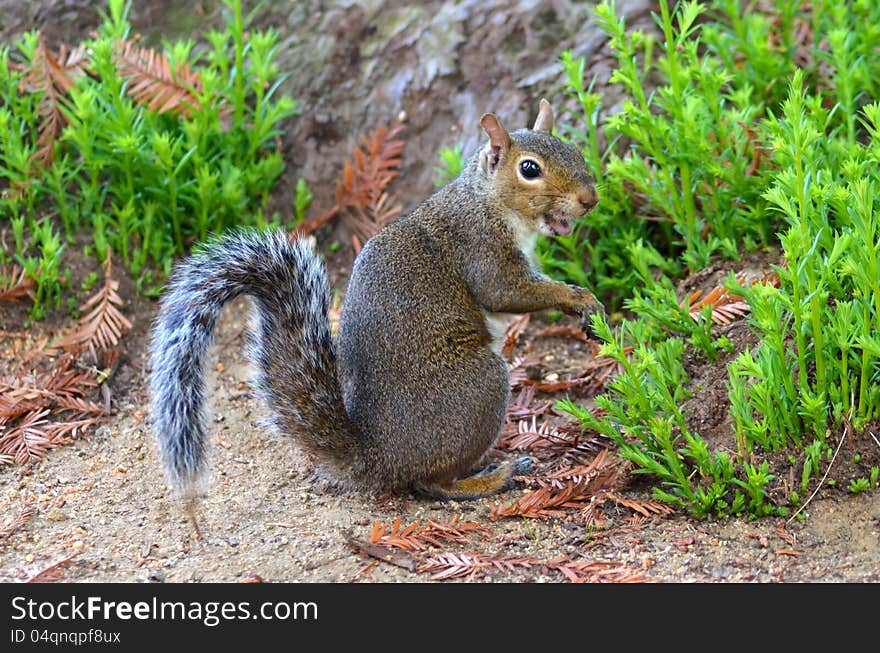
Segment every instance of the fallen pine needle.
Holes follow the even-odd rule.
[[[23,502],[19,510],[17,515],[12,518],[0,528],[0,538],[6,538],[29,521],[35,510],[33,503]]]
[[[391,548],[398,548],[413,551],[424,550],[431,546],[440,548],[447,542],[464,543],[471,534],[479,535],[484,539],[489,536],[490,532],[485,526],[472,522],[461,522],[460,517],[456,515],[448,522],[441,522],[430,520],[423,525],[419,520],[403,528],[402,521],[399,516],[391,527],[378,520],[375,521],[369,540],[369,544],[377,544]]]
[[[25,582],[28,583],[49,583],[58,581],[63,572],[67,566],[78,554],[78,551],[67,558],[61,560],[30,576]]]
[[[347,544],[357,551],[382,562],[385,562],[408,570],[414,572],[418,569],[419,563],[419,559],[413,555],[403,551],[390,549],[387,547],[370,543],[366,541],[355,538],[349,533],[345,536]]]

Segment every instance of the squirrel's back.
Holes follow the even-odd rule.
[[[466,473],[476,462],[463,454],[462,423],[471,424],[468,446],[484,451],[492,446],[504,417],[509,392],[507,364],[487,347],[493,339],[486,327],[484,311],[477,305],[461,272],[464,231],[460,230],[460,219],[471,211],[482,211],[475,201],[470,207],[453,188],[442,189],[410,214],[391,224],[367,242],[355,262],[346,292],[337,338],[338,362],[346,409],[359,430],[385,454],[387,482],[391,487],[409,484],[413,478],[427,478],[439,472],[450,478]],[[456,205],[458,214],[449,209]]]

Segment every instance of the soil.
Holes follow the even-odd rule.
[[[597,494],[588,523],[579,509],[563,509],[558,516],[541,519],[491,519],[491,508],[527,495],[521,486],[492,501],[442,502],[417,496],[373,497],[327,492],[311,482],[311,464],[290,441],[274,436],[261,425],[262,410],[249,395],[249,366],[243,354],[248,300],[239,300],[226,309],[218,326],[211,364],[213,478],[207,494],[196,509],[198,532],[186,508],[170,498],[156,455],[147,397],[149,329],[157,304],[139,297],[120,270],[126,313],[135,326],[122,342],[123,357],[109,383],[111,412],[97,429],[35,463],[0,467],[0,533],[26,507],[31,517],[0,538],[0,582],[20,582],[41,576],[64,582],[440,582],[412,567],[431,553],[475,553],[532,560],[533,564],[491,569],[477,580],[520,583],[565,581],[551,563],[565,556],[576,562],[605,562],[623,578],[663,583],[880,582],[880,495],[875,491],[852,494],[846,490],[847,478],[865,474],[853,467],[854,453],[861,453],[863,465],[880,460],[879,428],[847,436],[827,478],[840,479],[836,487],[821,486],[798,518],[695,520],[682,513],[640,515],[633,505],[650,506],[649,479],[623,472],[614,499]],[[479,71],[480,48],[464,49],[454,73],[438,74],[439,84],[456,84],[459,93],[430,116],[413,112],[417,98],[424,114],[427,98],[446,97],[424,79],[411,82],[401,104],[414,116],[411,160],[421,160],[401,176],[411,181],[401,199],[409,206],[431,192],[426,152],[436,152],[449,130],[448,112],[463,120],[478,107],[494,106],[489,98],[530,96],[548,72],[506,76],[494,86],[485,78],[466,99],[462,91]],[[307,174],[327,203],[340,162],[358,135],[354,125],[365,116],[340,108],[340,119],[326,122],[333,102],[325,97],[310,105],[283,140],[286,156],[304,142],[303,160],[290,160],[293,175]],[[571,335],[545,336],[547,315],[534,315],[509,358],[528,358],[528,378],[552,381],[577,377],[594,360],[594,347]],[[448,522],[454,518],[483,525],[486,535],[472,534],[465,543],[419,552],[397,551],[392,563],[369,556],[368,540],[375,523]],[[727,413],[724,367],[729,357],[712,363],[695,355],[687,361],[693,397],[689,402],[690,426],[720,446],[735,447]],[[7,18],[3,40],[29,26],[61,25],[55,36],[63,41],[94,27],[92,3],[69,1],[23,3],[2,1],[0,8]],[[374,34],[374,14],[357,12],[340,2],[321,14],[322,2],[308,4],[314,32],[332,15],[342,27],[358,21],[363,39]],[[485,30],[493,22],[472,3],[462,3],[464,35],[482,34],[483,48],[493,45]],[[135,3],[139,30],[158,19],[155,29],[172,29],[164,10],[174,3]],[[344,247],[326,257],[334,285],[343,291],[352,254]],[[742,319],[719,328],[740,348],[753,344],[755,338]],[[730,263],[688,281],[682,290],[710,289]],[[27,308],[16,305],[0,317],[0,330],[20,330]],[[566,391],[536,393],[528,405],[539,406],[566,396]],[[779,460],[779,497],[795,483]],[[632,22],[645,21],[644,3],[618,3],[630,7]],[[207,24],[217,15],[211,3],[199,3],[199,19]],[[765,269],[770,255],[741,263],[737,269]],[[535,419],[563,426],[567,418],[551,411]],[[90,261],[71,262],[75,276],[86,274]],[[321,237],[348,242],[343,227]],[[277,203],[289,205],[289,186],[279,189]],[[317,156],[334,141],[337,158]],[[61,316],[50,317],[40,330],[60,326]],[[582,404],[591,398],[574,388],[569,393]],[[334,138],[322,140],[321,133],[332,122]],[[521,32],[522,44],[545,37]],[[527,112],[508,106],[520,123]],[[835,448],[842,433],[828,435]],[[599,441],[596,455],[610,445]],[[348,72],[365,69],[356,61]]]

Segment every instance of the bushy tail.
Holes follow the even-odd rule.
[[[256,233],[247,231],[230,234],[210,243],[176,267],[154,326],[151,347],[152,420],[157,434],[159,452],[170,484],[183,498],[194,498],[203,487],[207,472],[205,396],[205,368],[219,315],[224,305],[242,293],[255,298],[256,322],[248,353],[257,367],[256,392],[268,404],[271,421],[281,433],[296,435],[300,444],[358,477],[363,457],[354,428],[346,414],[337,377],[335,352],[327,316],[330,292],[324,266],[306,241],[291,242],[285,232]]]

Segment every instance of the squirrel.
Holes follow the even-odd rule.
[[[579,317],[585,330],[593,313],[604,313],[604,308],[589,290],[550,279],[539,271],[534,251],[537,237],[570,234],[574,220],[588,213],[599,201],[596,186],[578,149],[551,134],[554,121],[551,105],[542,98],[534,127],[508,132],[494,113],[483,114],[479,122],[489,141],[470,158],[459,176],[367,241],[353,263],[335,340],[328,321],[330,291],[325,266],[306,239],[292,239],[286,231],[237,231],[215,238],[175,267],[161,302],[150,342],[152,413],[158,451],[170,485],[181,498],[194,499],[204,492],[208,468],[205,367],[220,309],[240,293],[252,296],[256,312],[247,353],[256,367],[255,392],[268,408],[270,425],[280,434],[293,437],[316,461],[315,475],[338,487],[372,493],[410,491],[441,499],[465,500],[488,496],[513,487],[515,476],[527,474],[533,461],[527,457],[481,468],[503,427],[510,393],[507,364],[500,354],[504,339],[504,316],[554,308]]]

